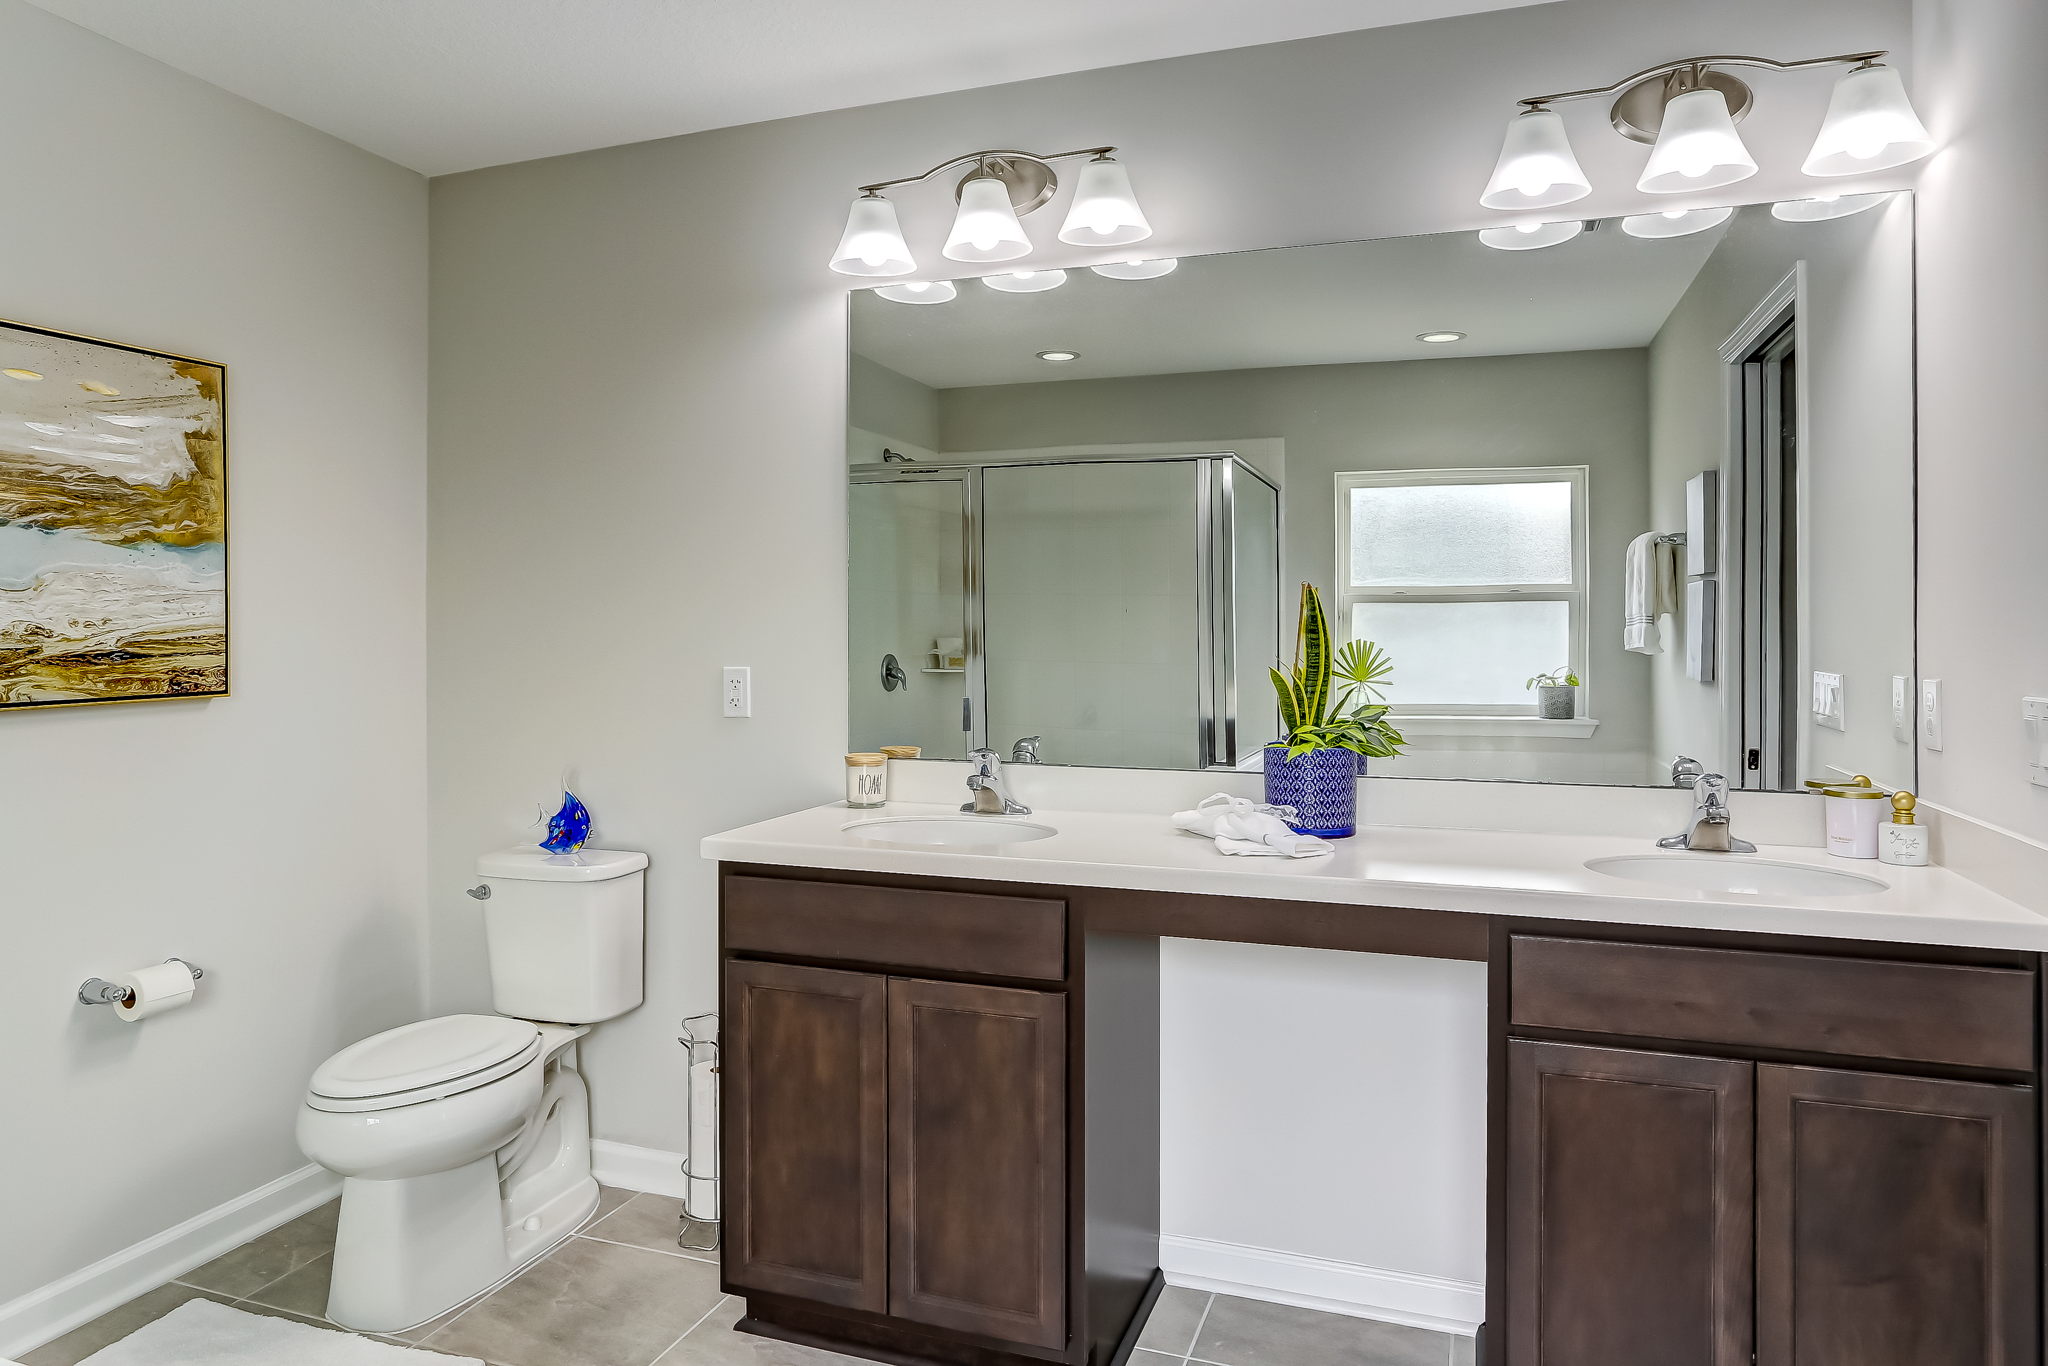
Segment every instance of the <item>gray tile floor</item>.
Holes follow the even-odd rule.
[[[744,1304],[719,1292],[715,1255],[678,1250],[679,1202],[666,1197],[605,1189],[596,1218],[509,1283],[432,1323],[389,1341],[506,1366],[865,1366],[850,1357],[732,1332]],[[1169,1287],[1153,1313],[1132,1366],[1469,1366],[1472,1339]],[[22,1366],[70,1366],[195,1297],[329,1327],[323,1317],[338,1206],[329,1203],[27,1354]]]

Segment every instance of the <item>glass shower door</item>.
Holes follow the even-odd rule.
[[[1054,764],[1184,769],[1203,765],[1200,714],[1203,685],[1199,600],[1200,461],[1139,460],[1000,466],[982,471],[983,606],[989,745],[1007,758],[1019,739],[1038,735],[1041,761]]]
[[[919,745],[928,758],[964,758],[969,745],[964,727],[969,690],[968,554],[967,485],[963,478],[851,483],[849,487],[849,737],[853,750],[875,750],[884,745]]]

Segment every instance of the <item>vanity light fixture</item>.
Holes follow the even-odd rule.
[[[1089,158],[1078,176],[1072,204],[1058,234],[1061,241],[1082,246],[1118,246],[1144,240],[1153,232],[1133,193],[1126,168],[1114,158],[1115,146],[1102,146],[1049,154],[1012,150],[984,150],[951,159],[923,173],[861,187],[829,266],[837,272],[860,276],[900,276],[916,270],[893,203],[883,197],[885,191],[922,182],[963,167],[969,169],[956,188],[957,212],[941,252],[950,260],[981,263],[1015,260],[1033,250],[1020,219],[1051,201],[1059,184],[1052,162],[1079,157]]]
[[[982,283],[990,289],[1007,293],[1037,293],[1057,288],[1067,281],[1067,271],[1060,269],[1026,270],[982,277]]]
[[[958,296],[957,286],[950,280],[933,281],[907,281],[874,288],[873,292],[880,297],[895,302],[910,304],[938,304],[952,301]]]
[[[1684,210],[1672,210],[1635,215],[1622,218],[1620,225],[1623,232],[1634,237],[1649,239],[1663,239],[1681,237],[1710,229],[1727,221],[1734,213],[1733,206]]]
[[[1934,145],[1912,107],[1896,69],[1883,64],[1884,50],[1789,61],[1738,55],[1690,57],[1648,68],[1610,85],[1522,99],[1523,111],[1510,120],[1496,167],[1479,200],[1484,207],[1509,210],[1546,208],[1585,197],[1591,188],[1578,163],[1556,104],[1613,96],[1609,123],[1624,137],[1654,147],[1636,188],[1650,194],[1715,189],[1755,175],[1756,165],[1734,127],[1752,110],[1755,92],[1727,68],[1755,68],[1783,72],[1834,66],[1850,68],[1837,80],[1823,123],[1802,168],[1810,176],[1846,175],[1888,169],[1926,156]]]
[[[1560,244],[1579,236],[1586,226],[1582,220],[1571,220],[1546,223],[1532,220],[1506,226],[1479,230],[1478,237],[1482,244],[1498,249],[1518,251],[1538,249]]]
[[[1038,358],[1049,363],[1063,363],[1079,359],[1079,352],[1055,349],[1036,352]]]
[[[1416,340],[1424,343],[1435,344],[1448,344],[1457,342],[1465,339],[1467,334],[1463,332],[1446,330],[1425,332],[1416,335]]]
[[[1782,221],[1799,222],[1824,221],[1853,215],[1873,207],[1890,197],[1889,191],[1863,194],[1818,196],[1813,198],[1776,202],[1771,207],[1772,216]]]
[[[1158,278],[1171,273],[1177,268],[1178,258],[1155,258],[1147,260],[1135,260],[1097,264],[1090,267],[1093,272],[1106,278],[1121,280],[1145,280]]]

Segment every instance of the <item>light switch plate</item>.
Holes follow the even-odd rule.
[[[1921,685],[1921,701],[1919,723],[1919,730],[1922,746],[1929,751],[1939,751],[1943,749],[1942,732],[1942,681],[1938,679],[1924,679]]]
[[[1913,737],[1910,697],[1910,680],[1904,675],[1894,675],[1892,679],[1892,725],[1895,738],[1903,743],[1910,743]]]
[[[745,666],[726,666],[723,670],[722,715],[728,718],[745,718],[751,716],[751,691],[750,668]]]
[[[1846,731],[1843,689],[1844,683],[1843,676],[1837,673],[1813,671],[1811,685],[1811,708],[1816,725],[1841,731]]]
[[[2022,718],[2029,730],[2031,780],[2034,785],[2048,787],[2048,697],[2022,697]]]

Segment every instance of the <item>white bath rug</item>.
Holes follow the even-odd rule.
[[[336,1330],[319,1328],[286,1319],[249,1313],[204,1299],[194,1299],[87,1358],[80,1366],[429,1366],[483,1366],[477,1359],[448,1356],[386,1344]]]

